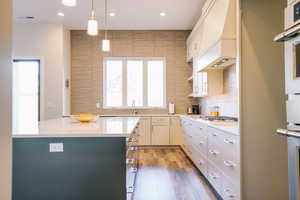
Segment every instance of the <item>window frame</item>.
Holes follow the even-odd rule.
[[[102,87],[103,95],[102,103],[103,101],[102,108],[105,109],[167,109],[166,98],[166,61],[165,57],[113,57],[109,56],[107,57],[103,57],[103,74]],[[143,106],[137,106],[133,107],[131,106],[127,106],[127,61],[130,60],[142,60],[143,62]],[[107,95],[106,86],[106,75],[107,61],[110,60],[121,60],[122,62],[122,89],[123,95],[122,93],[123,103],[122,101],[123,106],[106,106],[106,93]],[[156,60],[163,61],[163,105],[161,106],[147,106],[148,104],[148,61],[154,61]]]

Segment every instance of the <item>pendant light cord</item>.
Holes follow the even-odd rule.
[[[91,15],[93,15],[90,17],[94,18],[95,17],[94,6],[94,0],[92,0],[92,11]]]
[[[107,0],[105,0],[105,41],[107,38]]]

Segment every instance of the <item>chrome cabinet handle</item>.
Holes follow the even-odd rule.
[[[235,198],[235,195],[230,193],[231,191],[231,190],[227,188],[228,189],[224,189],[225,195],[230,198]]]
[[[199,142],[200,145],[204,145],[204,142],[202,141]]]
[[[212,174],[210,174],[211,178],[215,180],[219,178],[219,176]]]
[[[237,165],[230,161],[224,161],[224,163],[223,161],[224,165],[228,167],[232,167],[232,168],[236,166]]]
[[[217,134],[216,133],[212,133],[212,136],[217,136]]]
[[[213,150],[209,150],[209,153],[215,156],[220,153],[218,153],[218,152]]]
[[[230,140],[226,138],[222,141],[224,141],[224,143],[230,144],[234,144],[234,141],[232,140]]]

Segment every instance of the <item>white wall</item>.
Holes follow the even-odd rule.
[[[61,24],[51,24],[29,23],[14,23],[13,42],[13,54],[14,58],[36,58],[41,59],[41,119],[48,119],[61,117],[64,113],[64,111],[68,112],[68,109],[64,109],[69,107],[69,97],[65,96],[70,94],[64,87],[65,78],[69,78],[70,58],[70,47],[69,49],[70,41],[69,37],[70,32]]]
[[[12,68],[11,61],[12,31],[11,27],[12,9],[12,0],[1,0],[0,3],[0,68],[0,200],[11,200],[11,162],[12,158],[11,151],[11,115],[12,113],[11,106],[12,98],[11,100],[12,90]]]

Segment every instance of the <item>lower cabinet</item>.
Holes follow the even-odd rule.
[[[154,145],[170,145],[170,121],[169,117],[152,117],[151,132],[151,144]]]
[[[181,126],[180,119],[179,117],[170,117],[170,144],[173,145],[182,145],[183,141],[183,137],[182,130]]]
[[[176,116],[168,116],[164,117],[141,117],[140,121],[139,132],[139,140],[138,145],[142,146],[153,145],[157,146],[162,145],[182,145],[184,142],[181,125],[180,122],[180,118]]]
[[[225,132],[209,126],[205,123],[193,120],[183,116],[182,115],[181,120],[185,139],[187,142],[187,146],[182,146],[183,150],[187,153],[190,158],[214,188],[224,200],[240,200],[240,176],[239,145],[239,136]]]
[[[142,146],[146,145],[150,145],[151,143],[151,117],[141,117],[139,124],[139,138],[138,145],[142,145]]]

